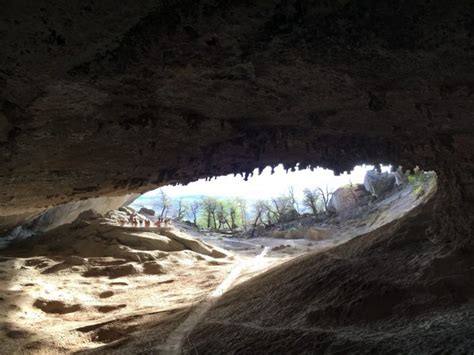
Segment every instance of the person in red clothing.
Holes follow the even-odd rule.
[[[157,228],[161,228],[161,220],[159,217],[155,223],[155,225]]]

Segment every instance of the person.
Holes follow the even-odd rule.
[[[150,220],[146,219],[144,223],[145,227],[145,228],[149,228],[150,226]]]
[[[161,220],[159,217],[155,223],[155,225],[157,228],[161,228]]]
[[[137,227],[138,223],[137,222],[137,218],[135,217],[133,217],[132,222],[132,227]]]

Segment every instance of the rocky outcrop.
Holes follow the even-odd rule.
[[[393,174],[386,172],[379,172],[375,170],[367,171],[367,172],[364,178],[364,186],[367,191],[376,197],[380,197],[386,194],[395,186],[396,180],[395,176]]]
[[[357,214],[359,208],[363,205],[367,205],[368,201],[370,200],[370,196],[364,188],[364,185],[357,184],[339,188],[332,194],[328,204],[328,211],[342,215],[346,215]]]
[[[138,212],[138,213],[148,216],[153,216],[155,215],[155,211],[153,209],[145,208],[147,207],[142,207]]]
[[[36,212],[33,216],[18,220],[17,223],[9,225],[13,228],[4,238],[8,243],[30,237],[37,234],[40,234],[64,224],[70,223],[78,219],[88,219],[98,218],[110,210],[114,210],[122,206],[130,203],[139,195],[135,194],[128,194],[124,196],[112,197],[102,197],[73,202],[47,209],[45,212],[38,214]]]

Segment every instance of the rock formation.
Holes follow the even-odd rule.
[[[339,188],[332,194],[328,204],[328,211],[340,214],[344,214],[348,215],[357,213],[359,206],[367,204],[370,200],[370,195],[365,189],[363,185],[357,184],[356,185],[344,186]]]
[[[282,163],[287,167],[323,166],[341,173],[359,163],[387,163],[436,171],[440,187],[429,208],[415,218],[419,221],[387,232],[413,236],[399,243],[388,234],[373,241],[387,243],[384,263],[399,263],[400,273],[393,273],[393,280],[414,280],[421,261],[427,273],[440,273],[436,262],[455,263],[460,270],[468,266],[462,261],[472,259],[474,183],[474,99],[473,2],[469,1],[299,1],[221,1],[163,0],[87,2],[72,0],[28,2],[8,1],[2,5],[0,29],[0,228],[3,232],[43,212],[48,207],[89,199],[143,192],[166,183],[185,183],[194,179],[230,173],[249,174],[253,169]],[[314,325],[341,310],[315,307],[308,319]],[[364,260],[368,279],[372,271],[370,245]],[[390,289],[392,299],[408,297],[412,293]],[[353,257],[348,261],[323,261],[352,268]],[[447,303],[458,294],[465,298],[464,291],[456,286]],[[369,297],[360,303],[370,308],[373,303]],[[310,297],[314,290],[309,285],[304,297]],[[403,260],[421,256],[410,264]],[[308,256],[308,265],[319,262]],[[222,334],[220,341],[230,344]]]
[[[473,198],[472,163],[472,45],[472,4],[468,2],[439,2],[433,4],[420,0],[407,4],[345,1],[328,4],[324,2],[268,1],[257,3],[199,1],[165,1],[149,0],[136,5],[134,1],[89,3],[70,1],[65,4],[7,2],[2,11],[0,69],[0,143],[1,225],[11,224],[45,207],[92,197],[142,192],[165,183],[181,182],[227,173],[248,173],[256,167],[282,162],[287,166],[322,166],[342,172],[361,162],[384,162],[442,172],[463,189],[463,196]]]
[[[396,180],[395,175],[387,172],[382,173],[374,170],[367,172],[364,178],[364,184],[365,190],[372,194],[372,195],[376,197],[380,197],[387,193],[395,186]]]

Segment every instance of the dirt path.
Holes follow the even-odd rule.
[[[183,345],[187,340],[187,336],[204,316],[210,308],[233,284],[242,272],[243,270],[257,266],[270,250],[270,247],[265,247],[260,254],[251,259],[242,261],[234,266],[234,267],[220,285],[215,288],[204,301],[199,304],[183,323],[172,332],[165,343],[159,345],[154,349],[161,354],[181,354]]]

